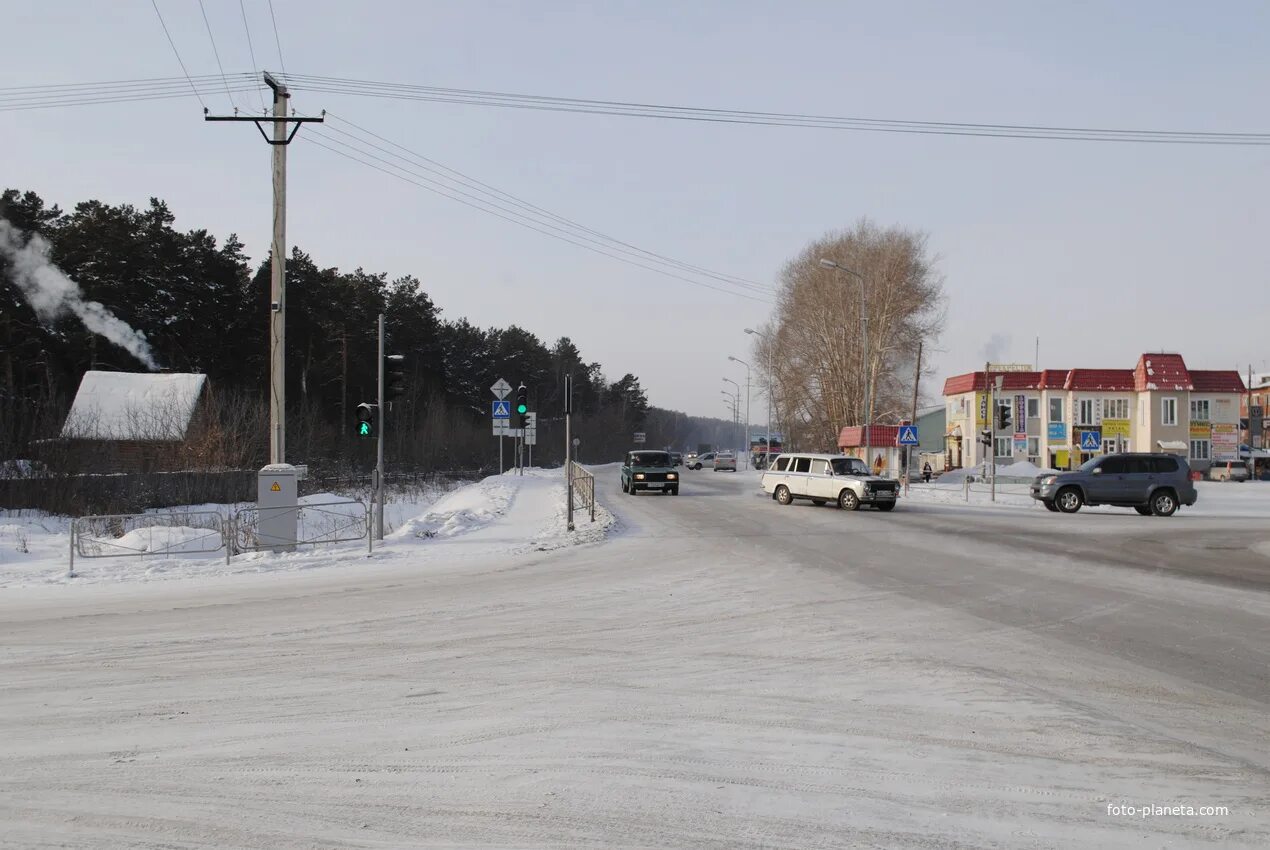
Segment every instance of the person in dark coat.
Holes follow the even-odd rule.
[[[931,478],[932,473],[932,469],[928,461],[923,465],[922,472],[923,480],[925,483],[929,483]]]

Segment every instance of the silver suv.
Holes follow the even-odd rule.
[[[1048,510],[1075,514],[1083,505],[1109,505],[1132,507],[1141,515],[1171,516],[1181,505],[1194,505],[1198,495],[1191,479],[1191,471],[1185,459],[1175,455],[1160,453],[1119,453],[1094,457],[1072,472],[1043,474],[1034,479],[1030,489],[1032,498],[1041,501]]]

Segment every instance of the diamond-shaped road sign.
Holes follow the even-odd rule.
[[[897,437],[897,445],[904,446],[914,446],[919,445],[918,430],[916,425],[900,425]]]
[[[505,399],[512,389],[512,388],[504,379],[500,378],[490,388],[491,392],[499,399]]]
[[[492,418],[497,419],[510,419],[511,403],[504,400],[500,400],[492,402]]]

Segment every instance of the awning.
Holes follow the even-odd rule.
[[[1161,449],[1167,451],[1185,451],[1189,449],[1189,447],[1185,441],[1163,441],[1157,441],[1157,446]]]

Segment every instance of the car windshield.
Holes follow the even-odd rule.
[[[1087,472],[1091,471],[1099,462],[1103,460],[1103,456],[1096,456],[1081,464],[1078,468],[1080,471]]]
[[[638,453],[632,453],[631,458],[632,465],[650,467],[662,467],[670,465],[670,458],[668,454],[664,452],[642,452]]]
[[[833,458],[831,462],[833,475],[868,475],[868,470],[863,461],[857,458],[852,458],[843,457],[839,458]]]

